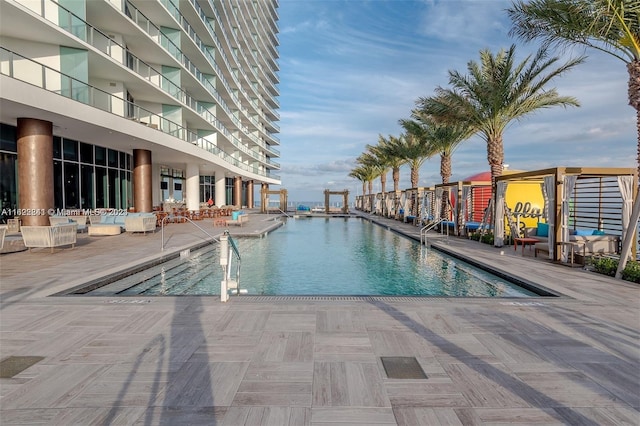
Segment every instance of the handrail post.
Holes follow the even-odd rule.
[[[228,239],[228,235],[225,234],[220,237],[220,264],[223,270],[223,278],[221,282],[221,292],[220,297],[221,302],[225,302],[229,299],[227,284],[228,280],[228,276],[227,274],[229,266],[230,250]]]

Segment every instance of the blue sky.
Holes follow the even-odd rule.
[[[503,0],[280,0],[279,14],[280,66],[280,139],[282,188],[288,189],[289,201],[323,201],[323,189],[350,190],[352,195],[362,193],[362,183],[347,176],[367,144],[376,145],[379,134],[398,136],[402,131],[397,120],[409,117],[417,98],[432,95],[437,86],[448,87],[448,70],[466,71],[467,61],[478,60],[480,50],[486,48],[494,52],[516,43],[518,62],[538,49],[538,43],[526,44],[509,36],[510,22],[504,11],[511,3]],[[559,53],[565,57],[588,54],[586,62],[551,83],[561,94],[577,97],[582,107],[565,109],[559,107],[539,112],[511,125],[504,134],[505,162],[510,169],[529,170],[560,166],[636,167],[635,111],[627,104],[627,75],[625,63],[606,54],[578,49]],[[486,146],[477,135],[461,145],[453,155],[453,182],[488,169]],[[441,182],[438,156],[426,161],[420,172],[420,187]],[[400,188],[410,188],[409,166],[402,166]],[[373,188],[380,190],[378,178]]]

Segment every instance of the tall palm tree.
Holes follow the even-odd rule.
[[[638,172],[640,177],[640,2],[627,0],[532,0],[527,2],[519,0],[506,10],[513,23],[511,34],[527,41],[538,39],[542,40],[545,46],[560,46],[581,45],[607,53],[623,61],[626,65],[629,76],[628,87],[628,103],[636,110],[637,144],[637,156]],[[621,278],[621,273],[626,265],[640,214],[640,188],[639,186],[627,233],[623,237],[623,241],[620,260],[615,278]]]
[[[430,149],[427,142],[425,131],[419,122],[411,119],[400,119],[399,124],[404,128],[405,133],[398,138],[392,149],[395,155],[400,158],[404,159],[406,164],[410,165],[410,179],[412,188],[417,188],[419,184],[419,171],[424,162],[434,154]]]
[[[380,178],[381,190],[384,194],[386,186],[386,179],[389,168],[385,161],[385,158],[379,156],[374,153],[377,147],[373,146],[367,145],[367,151],[363,152],[356,160],[357,163],[364,165],[368,165],[380,169],[380,174],[378,177]]]
[[[455,124],[439,123],[430,116],[423,114],[421,110],[417,109],[412,112],[412,118],[421,124],[425,132],[427,144],[433,155],[440,154],[440,173],[443,184],[448,184],[452,173],[452,156],[455,150],[459,147],[461,143],[468,139],[475,133],[475,129],[461,122]],[[446,217],[448,210],[448,202],[449,194],[446,189],[442,195],[442,200],[441,217]]]
[[[363,200],[371,200],[371,195],[373,191],[373,181],[379,176],[380,172],[380,168],[374,166],[361,164],[353,169],[349,174],[349,176],[361,181],[363,185]],[[366,193],[367,185],[368,184],[369,196],[367,199]],[[363,206],[363,208],[367,206]]]
[[[388,151],[383,147],[388,141],[380,134],[378,140],[378,145],[366,145],[366,150],[357,161],[366,164],[378,165],[382,168],[382,172],[380,176],[382,205],[382,215],[386,217],[387,216],[386,193],[386,178],[389,168],[393,169],[394,181],[394,188],[397,188],[396,173],[396,167],[398,170],[403,160],[390,156]]]
[[[382,156],[387,160],[389,166],[392,170],[393,192],[399,191],[400,169],[401,166],[406,163],[405,159],[397,155],[395,148],[397,146],[401,143],[398,137],[389,135],[388,138],[384,138],[381,134],[379,137],[378,146]]]
[[[389,168],[385,162],[385,159],[378,156],[374,155],[371,149],[376,147],[367,146],[368,150],[361,154],[356,160],[356,162],[365,166],[369,166],[377,170],[378,170],[381,186],[381,193],[384,194],[385,190],[386,182],[386,178]],[[384,215],[384,203],[383,208],[382,214]]]
[[[436,96],[418,99],[417,104],[422,113],[428,115],[441,122],[453,124],[461,122],[480,133],[487,145],[487,155],[491,173],[492,186],[495,194],[495,177],[502,175],[504,158],[503,133],[510,123],[538,110],[555,106],[579,106],[578,101],[572,97],[559,95],[555,88],[546,88],[549,82],[583,61],[582,57],[570,60],[557,68],[552,68],[559,59],[555,57],[549,58],[546,48],[540,48],[534,56],[529,56],[520,63],[515,63],[515,46],[513,45],[507,50],[501,50],[495,55],[485,49],[480,51],[480,62],[469,61],[467,65],[468,75],[463,75],[456,71],[449,71],[449,79],[450,89],[439,87],[435,90]]]
[[[558,46],[581,45],[607,53],[626,63],[629,76],[628,89],[629,104],[636,110],[637,120],[637,155],[638,169],[640,173],[640,2],[627,0],[534,0],[526,1],[518,0],[506,11],[514,23],[510,33],[526,41],[541,39],[545,46]]]

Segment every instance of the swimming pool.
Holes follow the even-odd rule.
[[[242,257],[240,287],[247,290],[249,295],[267,295],[434,296],[497,297],[519,297],[540,296],[506,280],[437,251],[424,248],[419,243],[367,221],[355,218],[301,218],[286,220],[286,224],[263,238],[237,238],[236,242]],[[222,270],[219,264],[219,250],[217,244],[149,268],[84,294],[97,295],[219,295]]]

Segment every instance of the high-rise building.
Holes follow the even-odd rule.
[[[88,209],[107,208],[149,211],[164,204],[195,210],[212,198],[216,205],[254,206],[254,185],[280,184],[278,157],[278,26],[277,0],[0,0],[0,201],[5,214],[26,209]],[[45,217],[21,216],[24,224],[48,224]]]

